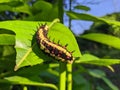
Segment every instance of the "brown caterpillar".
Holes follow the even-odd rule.
[[[44,25],[39,26],[39,27],[36,34],[37,43],[40,47],[40,48],[46,52],[46,53],[50,53],[49,54],[57,59],[59,59],[59,60],[67,62],[72,64],[74,60],[73,56],[72,55],[73,52],[69,52],[66,48],[67,47],[67,43],[65,46],[60,45],[59,43],[57,44],[49,40],[49,38],[47,36],[49,28],[48,27],[45,23]]]

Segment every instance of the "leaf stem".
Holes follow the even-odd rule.
[[[49,25],[49,29],[50,28],[56,23],[61,21],[57,18],[53,20],[53,22]]]

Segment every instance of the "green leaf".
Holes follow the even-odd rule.
[[[66,12],[68,16],[72,19],[74,19],[79,20],[77,19],[90,21],[98,22],[99,21],[107,23],[106,22],[105,20],[104,22],[104,19],[93,16],[89,14],[81,13],[79,13],[68,11]]]
[[[31,10],[30,12],[30,8],[28,4],[24,4],[21,2],[13,1],[13,2],[2,4],[0,4],[0,9],[1,7],[0,12],[4,11],[8,10],[6,11],[19,12],[25,13],[31,15],[32,15]],[[15,5],[17,6],[14,6]]]
[[[12,11],[12,7],[7,5],[0,5],[0,9],[1,7],[0,12],[7,10],[10,11]]]
[[[5,34],[0,34],[0,45],[15,45],[15,35]]]
[[[116,64],[120,64],[120,59],[101,59],[97,60],[94,60],[83,62],[84,63],[97,65],[102,66],[106,66]]]
[[[83,54],[81,58],[80,59],[80,60],[74,62],[77,63],[86,63],[89,62],[87,63],[94,61],[99,60],[99,58],[93,55],[89,54]]]
[[[33,4],[33,8],[37,10],[50,11],[48,10],[52,9],[52,4],[45,1],[38,1]]]
[[[20,12],[25,13],[31,15],[32,15],[32,14],[30,10],[30,6],[27,4],[22,5],[17,7],[13,7],[12,10],[14,12]]]
[[[14,45],[3,45],[1,46],[0,44],[0,73],[3,73],[5,69],[7,73],[8,70],[9,71],[13,71],[15,65],[15,61],[16,57],[15,59],[16,53],[15,55],[16,52],[14,48]],[[2,75],[1,74],[1,76],[2,76]]]
[[[89,11],[91,9],[89,7],[81,5],[78,5],[73,8],[77,9],[84,10],[86,11]]]
[[[120,49],[120,38],[117,38],[117,37],[105,34],[102,34],[98,33],[100,34],[96,33],[91,33],[89,34],[82,35],[79,37],[86,39],[98,42],[104,44],[111,46],[115,48]]]
[[[101,22],[109,24],[109,25],[113,25],[120,26],[120,22],[113,20],[106,19],[98,17],[96,17],[92,15],[84,13],[79,13],[68,11],[66,12],[68,16],[72,19],[79,20],[84,20],[96,22]]]
[[[90,70],[88,70],[88,73],[94,77],[99,78],[105,77],[106,76],[105,72],[101,70],[96,69],[92,70],[94,69]]]
[[[112,90],[120,90],[113,84],[112,83],[108,78],[107,80],[106,75],[103,71],[95,69],[96,70],[91,69],[93,70],[88,70],[89,74],[93,76],[94,77],[102,79]]]
[[[95,60],[99,60],[99,58],[93,55],[89,54],[83,54],[81,58],[81,63],[83,60],[88,61]]]
[[[22,5],[23,5],[23,1],[17,0],[3,0],[5,1],[0,0],[1,5],[7,5],[12,7],[16,7]]]
[[[120,59],[101,59],[97,60],[93,60],[89,62],[84,62],[86,63],[98,65],[105,66],[116,64],[120,64]]]
[[[56,90],[58,90],[58,88],[54,84],[50,84],[50,83],[43,83],[43,82],[41,82],[41,80],[39,79],[39,77],[31,77],[31,79],[30,78],[22,77],[21,76],[11,76],[11,77],[6,77],[5,80],[2,79],[0,79],[0,83],[5,83],[5,84],[15,84],[16,85],[16,84],[21,84],[21,85],[33,85],[33,86],[42,86],[42,87],[49,87],[49,88],[52,88]],[[41,82],[41,83],[40,83]]]
[[[120,64],[120,59],[101,59],[97,57],[90,54],[83,54],[80,60],[76,61],[76,63],[83,63],[96,65],[101,66],[107,66],[108,67],[110,65],[116,64]]]
[[[38,1],[33,4],[32,12],[35,14],[27,18],[29,21],[29,19],[38,20],[48,21],[52,21],[53,19],[58,18],[58,5],[56,4],[52,4],[45,1]]]
[[[13,1],[17,1],[15,0],[0,0],[0,3],[7,3]]]
[[[42,74],[44,73],[42,72],[46,72],[49,68],[50,67],[46,64],[38,64],[40,65],[35,65],[30,67],[26,67],[23,69],[17,70],[19,71],[14,72],[14,75],[25,77],[27,76],[28,77],[34,76],[38,76]],[[34,71],[34,72],[33,73],[33,71]]]
[[[113,90],[119,90],[119,88],[113,84],[110,80],[105,77],[102,77],[102,78],[107,85]]]
[[[16,59],[17,69],[24,66],[40,64],[41,62],[42,64],[44,60],[48,60],[51,61],[54,59],[50,56],[46,55],[43,51],[39,49],[37,45],[35,44],[36,42],[35,37],[30,34],[36,35],[35,34],[34,30],[36,30],[37,32],[36,26],[38,26],[38,23],[42,24],[47,23],[48,25],[51,23],[45,22],[38,22],[24,21],[3,21],[5,22],[0,22],[0,28],[8,29],[14,31],[16,34],[16,44],[15,48],[16,46],[17,55]],[[56,24],[52,27],[50,29],[48,33],[48,37],[51,37],[51,42],[54,38],[55,43],[57,43],[59,39],[60,40],[60,44],[63,46],[67,44],[68,44],[67,50],[68,49],[70,51],[76,50],[75,51],[73,54],[74,57],[80,57],[81,55],[79,49],[79,48],[73,34],[72,34],[70,30],[63,25],[59,23],[58,23]],[[33,39],[34,46],[31,47],[32,41]]]

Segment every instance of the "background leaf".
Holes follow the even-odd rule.
[[[104,19],[93,16],[89,14],[82,13],[78,13],[70,11],[68,11],[66,12],[68,16],[72,19],[81,20],[85,20],[89,21],[100,22],[98,21],[106,23],[106,21],[104,21]]]
[[[99,58],[93,55],[89,54],[83,54],[80,60],[76,61],[76,63],[81,63],[92,64],[100,66],[107,66],[108,67],[110,65],[116,64],[120,64],[120,59],[105,59]]]
[[[120,38],[110,35],[99,33],[100,34],[96,33],[91,33],[89,34],[82,35],[79,37],[86,39],[94,41],[108,45],[118,49],[120,49]]]
[[[0,34],[0,45],[15,45],[15,35],[5,34]]]
[[[58,90],[58,88],[53,84],[40,82],[42,81],[38,78],[40,77],[33,77],[30,79],[24,77],[18,76],[10,76],[12,77],[7,77],[3,80],[0,79],[0,82],[9,84],[13,84],[17,85],[15,84],[28,85],[39,86],[50,87],[56,90]],[[32,79],[34,80],[31,80]]]
[[[102,79],[112,90],[119,90],[110,80],[106,78],[106,75],[103,71],[99,70],[95,70],[97,69],[93,70],[88,70],[89,74],[93,76],[94,77]]]
[[[73,8],[77,9],[84,10],[86,11],[89,11],[91,9],[89,7],[81,5],[78,5]]]

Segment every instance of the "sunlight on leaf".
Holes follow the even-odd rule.
[[[88,34],[82,35],[79,37],[82,38],[94,41],[104,44],[111,46],[115,48],[120,49],[120,38],[110,35],[99,33],[92,33]]]
[[[34,65],[42,63],[46,60],[53,61],[53,58],[47,55],[41,51],[35,43],[36,43],[35,37],[35,33],[34,29],[35,30],[37,31],[36,26],[38,26],[38,23],[43,24],[47,22],[44,22],[40,22],[24,21],[3,21],[5,22],[0,22],[0,28],[8,29],[14,31],[16,35],[16,47],[15,45],[17,53],[16,62],[17,68],[16,70],[21,67],[30,65]],[[80,57],[81,55],[76,41],[73,34],[72,34],[70,30],[63,25],[59,23],[56,24],[52,26],[54,27],[51,27],[49,32],[48,33],[48,37],[52,37],[49,39],[51,40],[55,39],[54,42],[57,43],[59,39],[60,40],[60,44],[63,46],[67,44],[68,44],[67,50],[68,49],[70,51],[76,50],[75,51],[73,54],[74,57]],[[31,46],[32,44],[32,43],[36,46]],[[47,23],[48,25],[50,24],[48,21]]]
[[[78,63],[91,64],[101,66],[106,66],[107,67],[114,64],[120,64],[120,59],[105,59],[99,58],[93,55],[89,54],[83,54],[80,60],[79,60],[74,63]],[[113,70],[113,68],[110,69]]]

